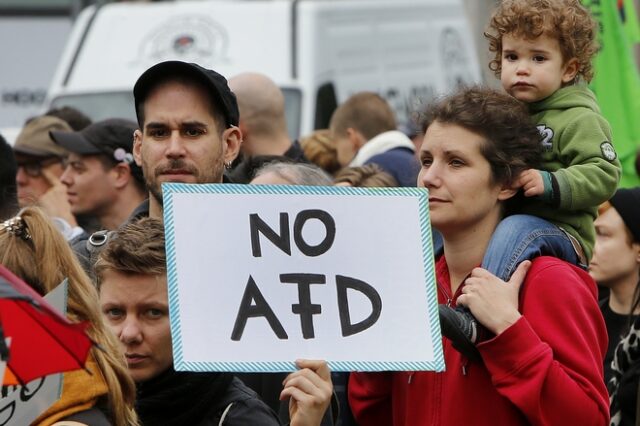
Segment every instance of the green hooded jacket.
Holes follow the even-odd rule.
[[[610,126],[600,113],[594,94],[585,85],[572,85],[560,89],[550,96],[540,101],[529,104],[530,112],[542,135],[543,155],[542,169],[550,173],[552,191],[545,196],[534,198],[528,198],[521,212],[541,217],[559,226],[579,241],[588,261],[591,257],[595,240],[595,232],[593,222],[597,215],[598,206],[613,196],[620,180],[621,166],[613,146]]]

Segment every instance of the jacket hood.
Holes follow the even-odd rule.
[[[587,108],[599,114],[600,112],[594,93],[591,90],[583,86],[572,85],[559,89],[550,96],[540,101],[529,104],[529,109],[532,114],[555,109],[561,110],[578,107]]]

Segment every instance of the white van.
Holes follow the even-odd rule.
[[[66,105],[75,106],[96,120],[112,117],[135,117],[132,94],[133,84],[143,71],[157,62],[172,59],[194,62],[215,70],[227,77],[246,71],[257,71],[267,75],[280,85],[285,94],[289,131],[293,138],[310,133],[313,129],[326,127],[335,106],[357,91],[376,91],[390,101],[401,124],[416,107],[416,101],[424,103],[436,95],[451,90],[455,85],[480,82],[480,71],[462,0],[203,0],[153,3],[114,3],[85,9],[78,17],[56,72],[45,102],[47,108]]]

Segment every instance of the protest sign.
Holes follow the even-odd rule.
[[[293,371],[296,358],[326,359],[333,371],[435,370],[442,371],[444,367],[438,318],[436,289],[426,190],[414,188],[370,188],[234,185],[203,185],[163,184],[170,313],[175,369],[187,371]]]
[[[23,386],[5,386],[0,391],[0,426],[21,426],[28,425],[60,398],[62,389],[63,374],[54,374],[31,381]],[[66,312],[66,306],[68,282],[65,278],[63,282],[45,296],[46,300],[59,311]]]

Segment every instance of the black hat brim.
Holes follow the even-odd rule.
[[[70,132],[50,131],[50,136],[54,142],[71,152],[82,155],[102,154],[102,151],[97,147],[92,144],[78,132]]]

